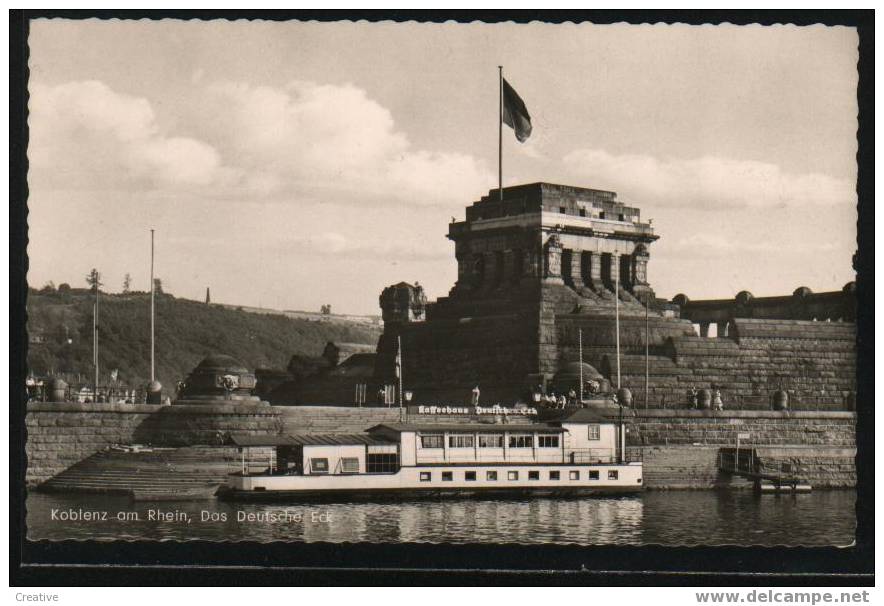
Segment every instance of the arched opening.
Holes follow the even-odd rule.
[[[591,267],[591,253],[583,250],[580,254],[581,271],[581,275],[582,279],[585,284],[592,284]]]
[[[601,253],[601,275],[602,281],[605,287],[613,291],[612,268],[612,259],[613,257],[611,253]]]
[[[619,260],[620,258],[619,277],[621,286],[626,289],[631,289],[632,285],[632,265],[633,257],[630,255],[620,255]]]

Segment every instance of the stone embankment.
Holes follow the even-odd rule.
[[[399,422],[401,412],[395,408],[279,407],[255,404],[226,404],[171,406],[111,404],[29,403],[27,416],[27,485],[39,485],[116,444],[143,444],[158,448],[221,446],[231,434],[350,433],[363,431],[376,424]],[[855,413],[846,412],[808,411],[779,412],[767,411],[674,411],[652,410],[626,411],[628,447],[642,450],[647,488],[711,488],[725,484],[737,487],[739,481],[720,478],[716,468],[718,448],[733,446],[738,432],[750,434],[749,445],[757,449],[762,464],[777,465],[789,460],[817,488],[850,486],[855,484]],[[232,454],[224,448],[195,449],[183,448],[181,461],[168,453],[164,454],[175,473],[196,474],[192,479],[199,482],[214,481],[229,470]],[[118,469],[128,469],[130,480],[118,481],[136,487],[140,465],[126,453],[115,452],[109,456],[121,459]],[[467,417],[409,415],[408,421],[421,423],[468,421]],[[196,469],[193,458],[206,456],[205,468]],[[107,461],[98,457],[85,468],[94,479],[95,462]],[[93,481],[81,476],[84,485]],[[82,466],[70,472],[83,472]],[[609,413],[616,419],[616,408]],[[112,481],[109,475],[100,481]]]
[[[763,470],[780,469],[783,462],[789,463],[795,474],[816,488],[843,488],[855,486],[855,414],[850,412],[808,411],[668,411],[651,409],[630,411],[626,416],[628,448],[641,452],[644,461],[645,487],[650,488],[675,488],[752,487],[748,481],[718,473],[718,454],[720,447],[735,447],[737,435],[742,434],[742,446],[755,448]]]

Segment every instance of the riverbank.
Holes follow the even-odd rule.
[[[218,404],[158,406],[121,404],[30,403],[26,417],[28,469],[26,479],[29,486],[38,486],[115,444],[148,444],[175,449],[199,447],[199,482],[217,479],[232,470],[235,462],[228,451],[216,458],[212,447],[221,445],[229,434],[348,433],[359,432],[377,424],[395,422],[401,418],[399,409],[330,407],[279,407],[262,404]],[[732,447],[739,433],[744,445],[754,447],[763,465],[773,468],[786,462],[815,489],[855,487],[855,413],[826,411],[751,411],[629,410],[624,416],[627,432],[627,448],[642,450],[646,489],[684,489],[743,488],[745,482],[718,472],[718,452],[721,447]],[[410,413],[408,421],[448,423],[470,420],[470,416],[422,415],[419,419]],[[188,462],[168,462],[170,473],[193,466],[192,451]],[[137,473],[137,467],[120,462],[121,476]],[[615,416],[620,411],[608,409],[604,413]]]

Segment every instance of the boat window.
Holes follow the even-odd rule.
[[[579,480],[579,471],[577,470],[571,470],[569,473],[569,479],[572,480]]]
[[[489,481],[497,481],[498,477],[497,471],[487,471],[486,474],[486,480]]]
[[[587,473],[589,473],[589,479],[592,480],[598,480],[599,478],[599,471],[597,470],[591,470]]]
[[[559,435],[555,434],[550,434],[548,435],[542,435],[538,436],[539,447],[559,448]]]
[[[608,473],[608,479],[611,480],[617,480],[619,475],[617,470],[609,470]]]
[[[504,436],[501,434],[486,434],[482,435],[479,435],[479,448],[503,448],[504,442]]]
[[[329,467],[328,458],[310,458],[310,469],[311,473],[316,474],[327,474],[329,471]]]
[[[529,448],[533,447],[533,434],[509,434],[509,448]]]
[[[587,426],[588,434],[588,440],[592,441],[596,441],[600,440],[600,425],[596,424],[591,424]]]
[[[475,481],[476,479],[476,472],[474,471],[467,471],[466,470],[464,479],[467,481]]]
[[[346,474],[351,473],[359,473],[359,459],[356,457],[345,457],[341,459],[341,472]]]
[[[552,480],[560,480],[560,471],[555,470],[557,471],[550,471],[549,474],[549,479]]]
[[[449,448],[473,448],[475,436],[472,434],[451,434],[449,437]]]
[[[443,471],[442,474],[442,481],[452,481],[453,479],[453,472],[449,471]]]
[[[425,434],[420,436],[421,440],[421,447],[424,448],[440,448],[440,449],[444,447],[444,436],[441,434]]]
[[[420,472],[420,481],[423,482],[427,482],[431,481],[432,475],[431,477],[431,472]]]
[[[398,471],[399,465],[398,454],[392,453],[368,453],[367,458],[366,467],[367,473],[394,473]]]
[[[539,480],[539,471],[533,470],[535,471],[529,471],[528,474],[528,479],[531,480]]]
[[[519,478],[519,472],[517,471],[508,471],[508,480],[518,480]]]

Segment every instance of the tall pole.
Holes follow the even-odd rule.
[[[154,229],[151,229],[151,248],[150,291],[151,296],[150,331],[151,329],[150,342],[151,368],[150,372],[151,382],[155,381],[155,292],[154,269]]]
[[[583,366],[583,356],[582,333],[582,329],[579,329],[578,333],[579,339],[579,390],[580,406],[584,405],[583,404],[584,393]]]
[[[645,318],[646,331],[645,332],[645,408],[649,408],[649,314],[650,296],[647,294],[645,302],[646,309]]]
[[[93,352],[94,382],[93,401],[98,402],[99,363],[98,356],[98,309],[99,285],[96,277],[95,289],[96,289],[93,313]]]
[[[402,353],[401,335],[397,337],[398,348],[399,354],[398,359],[399,357],[399,397],[400,419],[401,421],[401,417],[403,406],[404,393],[403,388],[403,358]]]
[[[617,380],[617,385],[618,391],[621,387],[621,378],[620,355],[620,343],[619,320],[619,272],[615,276],[614,290],[615,302],[615,320],[616,358]]]
[[[503,87],[502,66],[499,66],[499,159],[499,200],[503,202],[502,183],[502,133],[504,100],[503,99]]]

